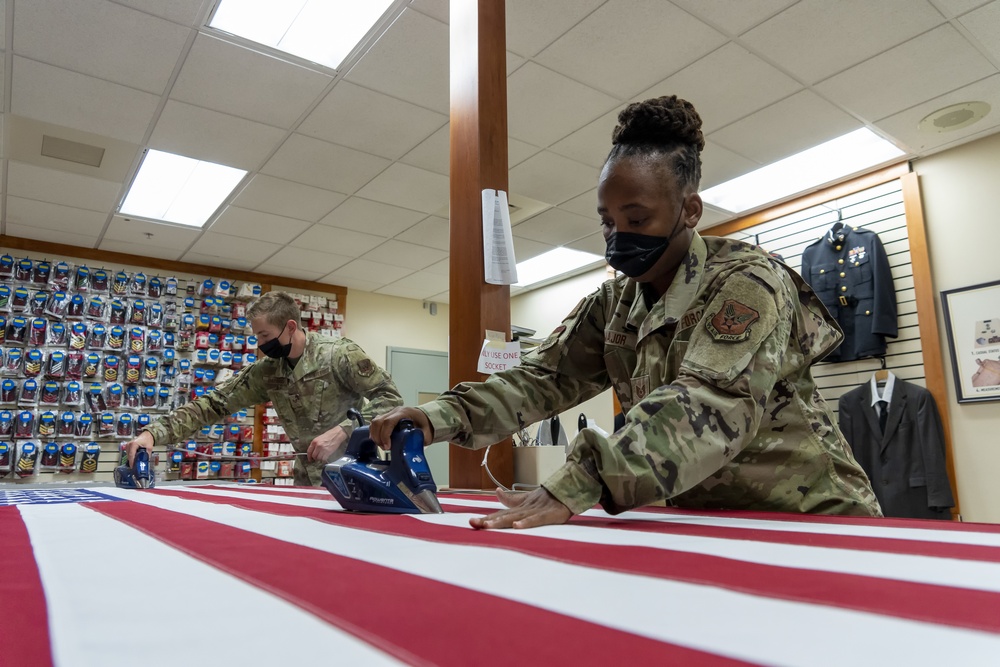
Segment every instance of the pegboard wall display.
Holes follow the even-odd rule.
[[[256,342],[245,316],[248,301],[260,295],[261,285],[208,278],[186,279],[30,257],[16,258],[6,253],[0,257],[0,482],[38,482],[107,479],[120,460],[122,446],[158,417],[198,397],[256,359]],[[254,433],[252,410],[229,416],[224,423],[206,427],[178,451],[159,447],[153,458],[161,478],[250,478],[250,463],[232,457],[250,454]]]

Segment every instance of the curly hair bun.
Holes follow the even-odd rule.
[[[689,102],[674,95],[655,98],[630,104],[619,113],[617,127],[613,130],[612,143],[616,145],[647,145],[674,146],[681,144],[696,148],[698,154],[704,149],[705,141],[701,129],[702,121],[694,106]]]

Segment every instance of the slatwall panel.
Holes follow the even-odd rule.
[[[838,219],[855,228],[865,228],[877,233],[887,253],[896,292],[898,320],[898,338],[888,340],[885,366],[898,377],[921,386],[926,386],[919,332],[908,236],[900,180],[895,180],[884,184],[734,233],[729,237],[757,244],[769,251],[780,255],[789,266],[800,271],[802,253],[807,246],[823,236]],[[874,371],[881,367],[878,358],[850,362],[818,364],[812,369],[821,392],[835,413],[840,395],[871,379]]]

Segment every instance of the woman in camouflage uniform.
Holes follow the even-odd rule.
[[[598,188],[598,211],[607,244],[607,261],[622,274],[581,301],[546,341],[516,368],[493,375],[484,383],[463,383],[420,408],[398,408],[372,423],[372,435],[384,446],[396,421],[408,417],[424,430],[427,441],[449,441],[472,448],[486,447],[528,424],[564,411],[613,386],[626,414],[625,425],[607,438],[587,428],[574,439],[566,464],[535,491],[525,494],[497,493],[508,509],[471,522],[477,528],[528,527],[563,522],[599,502],[611,514],[665,499],[677,507],[741,509],[880,516],[880,509],[865,475],[853,457],[815,385],[809,368],[838,345],[843,335],[811,289],[795,273],[756,246],[721,238],[702,237],[694,231],[703,211],[698,191],[704,142],[700,118],[691,104],[672,95],[629,105],[621,112]]]

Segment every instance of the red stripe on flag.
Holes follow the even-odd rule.
[[[600,569],[720,587],[749,594],[849,609],[938,624],[1000,632],[1000,594],[982,591],[878,578],[869,576],[757,564],[722,557],[647,547],[605,545],[511,533],[507,531],[479,531],[462,529],[388,515],[359,514],[269,503],[263,500],[223,497],[164,490],[168,494],[215,504],[226,504],[276,515],[306,517],[333,524],[368,531],[453,544],[487,547],[499,547],[538,557]],[[616,530],[626,522],[612,522]]]
[[[0,544],[4,546],[2,561],[4,576],[0,577],[0,609],[4,611],[0,617],[0,660],[1,664],[41,666],[53,664],[50,643],[45,595],[27,529],[16,506],[0,507]]]
[[[720,665],[747,664],[723,657],[635,635],[509,600],[372,564],[267,537],[181,513],[134,503],[89,503],[88,508],[112,517],[211,565],[278,596],[402,660],[413,663],[462,666],[470,664],[520,664],[527,659],[540,664],[606,664],[633,663]],[[155,492],[191,499],[193,495],[159,489]],[[412,613],[400,614],[412,603]]]

